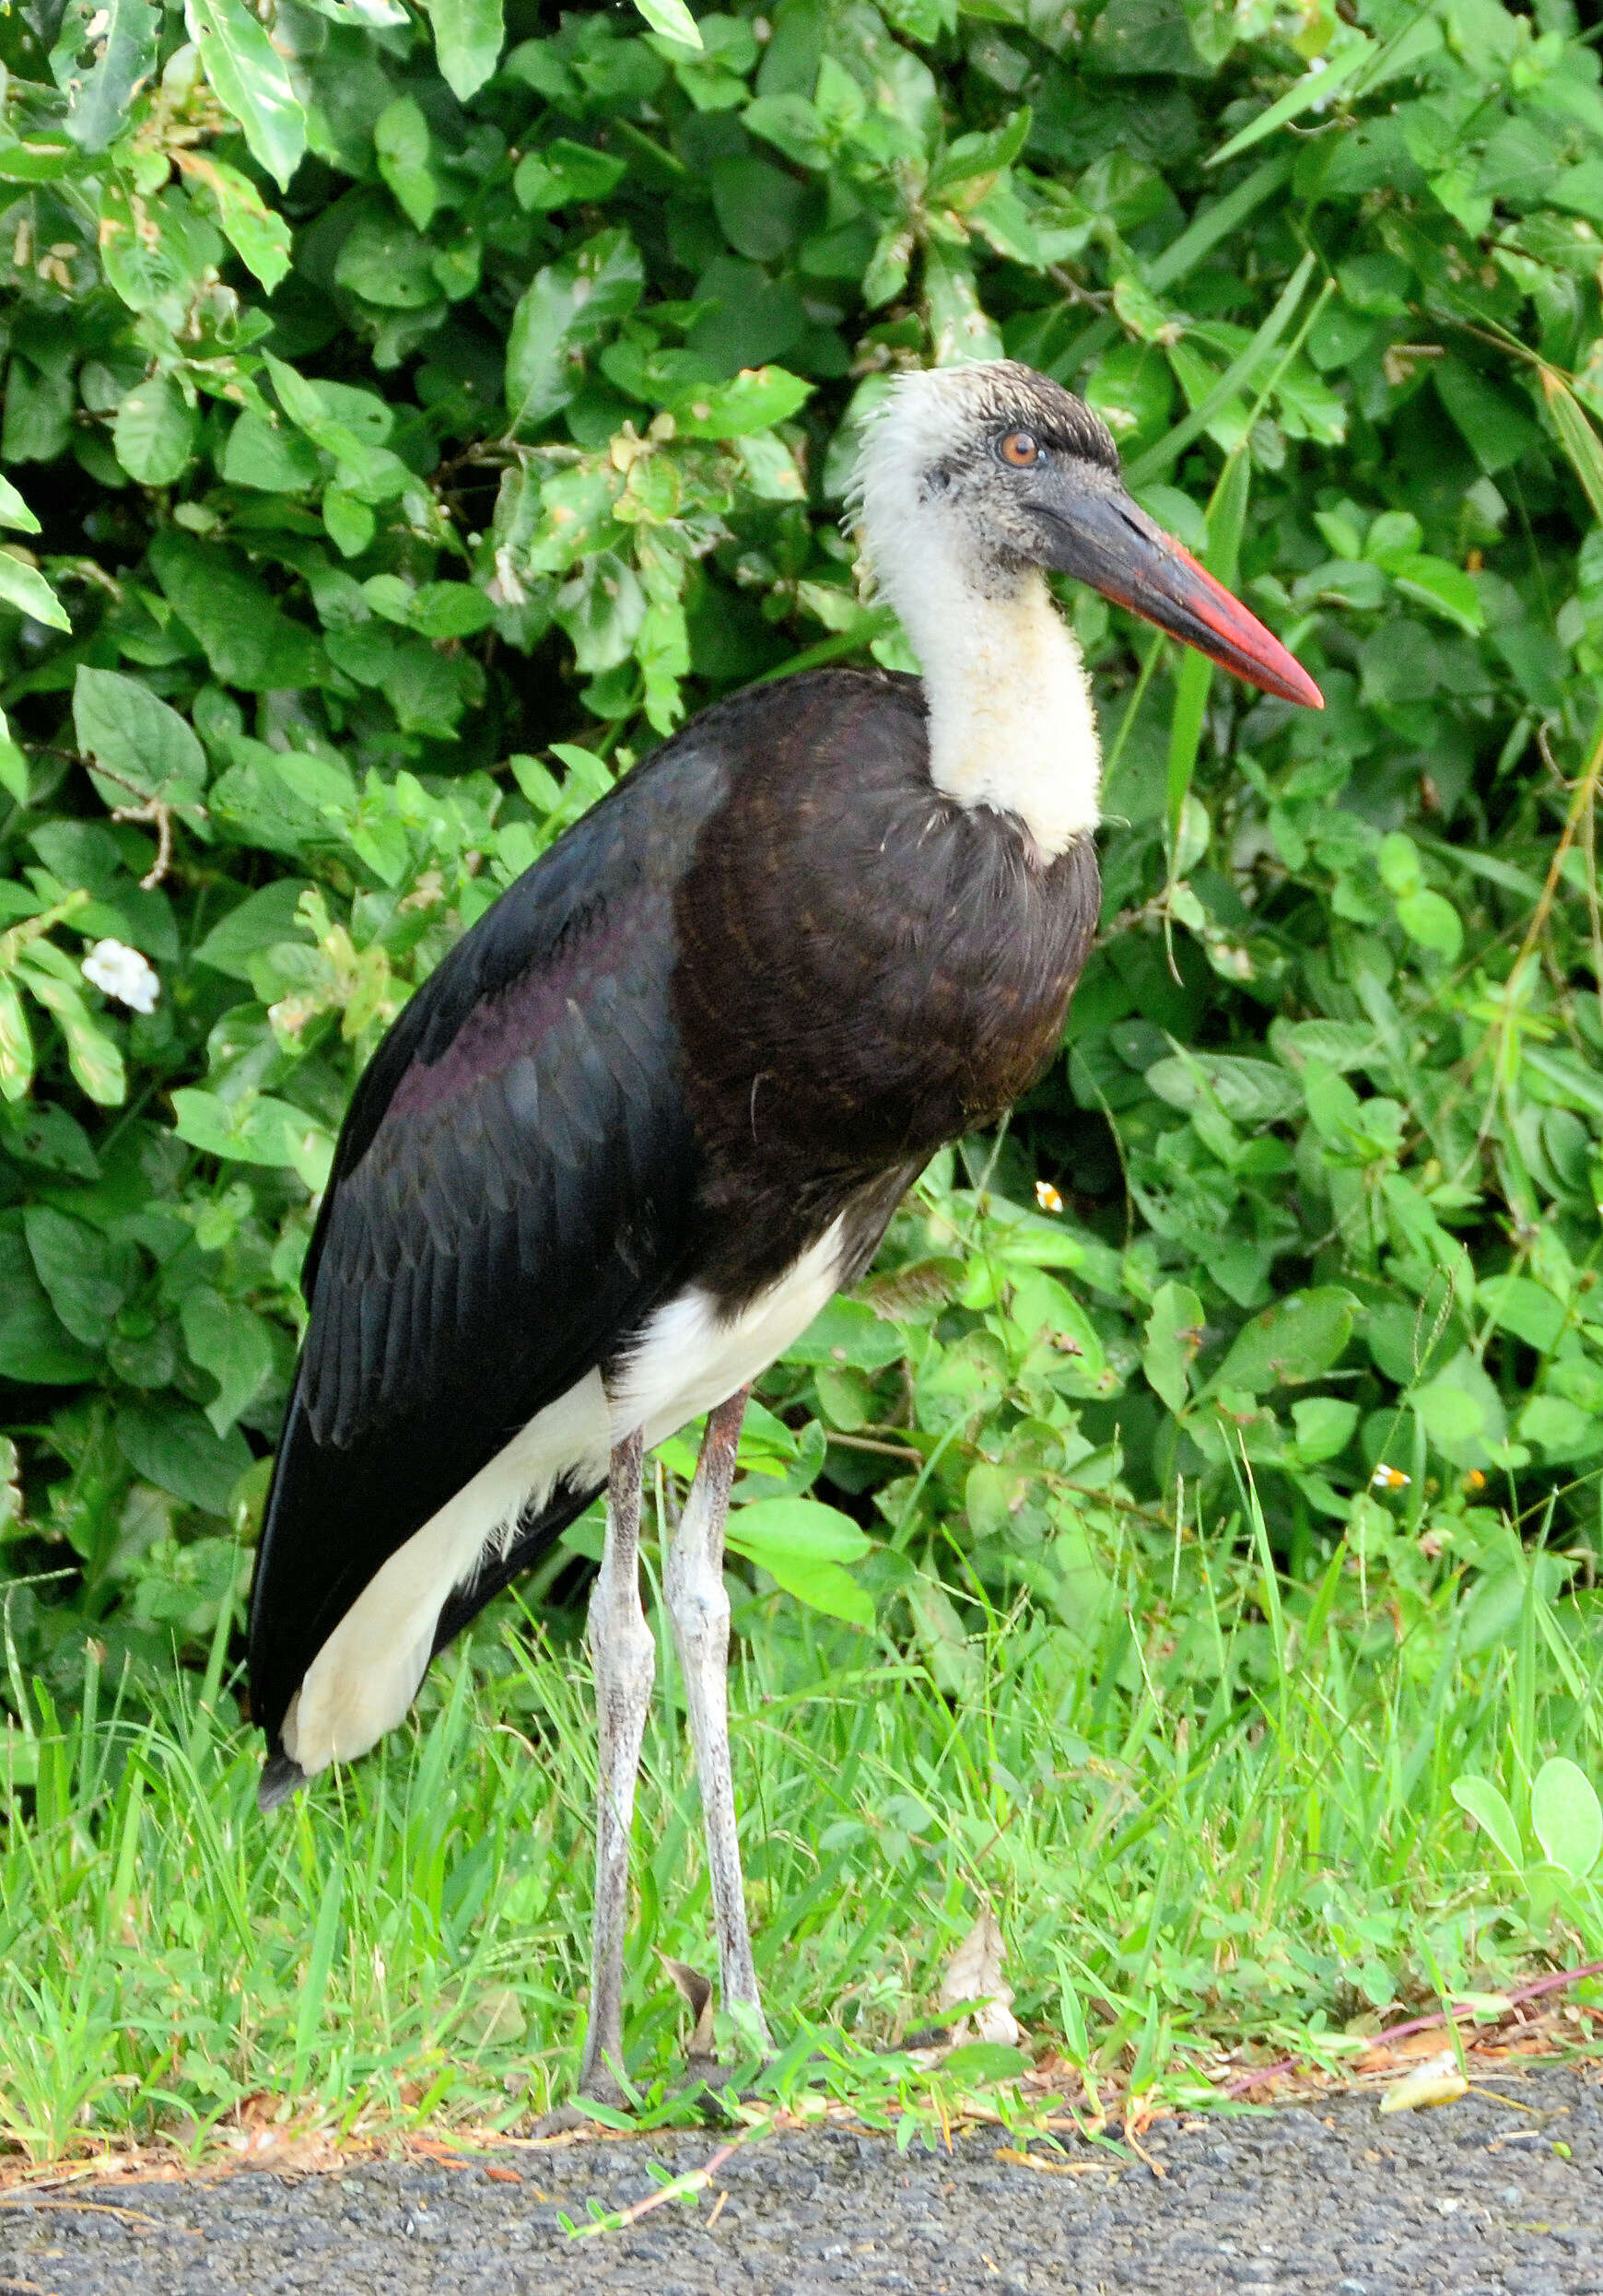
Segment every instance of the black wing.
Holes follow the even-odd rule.
[[[581,820],[481,919],[406,1005],[364,1073],[346,1118],[304,1278],[311,1315],[275,1470],[251,1600],[250,1662],[253,1713],[275,1749],[284,1711],[317,1651],[380,1567],[534,1414],[610,1355],[679,1279],[692,1243],[696,1161],[670,1003],[673,893],[724,780],[709,747],[674,744]],[[511,1573],[508,1567],[450,1604],[442,1641]],[[591,1494],[555,1494],[547,1539]],[[532,1559],[527,1526],[510,1563]]]

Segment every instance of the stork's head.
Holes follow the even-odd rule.
[[[906,604],[930,576],[932,545],[984,596],[1006,595],[1037,568],[1068,573],[1188,643],[1266,692],[1310,707],[1323,707],[1319,690],[1278,640],[1137,504],[1123,486],[1113,436],[1087,405],[1057,383],[1015,361],[999,360],[905,375],[869,427],[857,476],[870,552],[882,582],[907,619]]]

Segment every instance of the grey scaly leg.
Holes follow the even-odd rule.
[[[743,1388],[710,1413],[693,1487],[665,1565],[664,1588],[681,1664],[703,1806],[708,1868],[717,1932],[722,2000],[759,2048],[770,2046],[756,1983],[744,1903],[728,1734],[727,1678],[730,1607],[722,1575],[725,1525],[740,1429],[749,1390]]]
[[[623,1954],[628,1900],[629,1850],[637,1773],[654,1674],[655,1643],[640,1605],[638,1552],[641,1494],[642,1436],[638,1429],[615,1446],[611,1456],[607,1525],[602,1566],[590,1600],[589,1622],[598,1714],[599,1777],[591,2004],[579,2093],[607,2103],[623,2102],[615,2074],[622,2069]]]

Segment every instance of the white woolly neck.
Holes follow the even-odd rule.
[[[878,587],[895,608],[921,667],[929,714],[931,781],[966,807],[985,806],[1017,816],[1044,859],[1052,861],[1098,824],[1102,749],[1079,642],[1056,608],[1038,568],[1001,564],[977,535],[974,510],[925,483],[950,449],[973,442],[958,369],[908,377],[870,426],[856,475],[866,545]]]

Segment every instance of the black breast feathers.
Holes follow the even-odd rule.
[[[673,998],[702,1169],[708,1283],[736,1296],[772,1278],[849,1202],[884,1200],[871,1248],[899,1193],[939,1144],[994,1119],[1033,1083],[1059,1046],[1068,1001],[1097,922],[1100,883],[1089,838],[1046,867],[1029,856],[1019,824],[987,809],[968,810],[936,791],[929,778],[924,703],[917,682],[835,670],[758,689],[709,714],[729,779],[726,805],[702,836],[674,902],[678,955]]]

